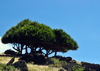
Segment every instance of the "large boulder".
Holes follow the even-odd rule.
[[[54,64],[54,61],[50,58],[46,58],[46,65],[53,64]]]
[[[27,54],[23,55],[23,56],[19,58],[19,60],[23,60],[28,63],[29,62],[34,62],[34,64],[44,65],[46,62],[45,56],[41,54],[32,54],[34,55],[30,54]]]
[[[66,57],[66,61],[68,62],[72,61],[72,57]]]
[[[25,61],[20,60],[12,65],[15,66],[13,67],[20,69],[20,71],[28,71],[28,69],[27,65]]]
[[[33,62],[33,55],[29,54],[24,54],[26,55],[21,55],[23,56],[18,59],[20,60],[24,60],[27,64],[29,62]]]
[[[14,55],[18,54],[14,51],[10,49],[6,50],[4,53],[7,55]]]
[[[33,60],[34,64],[44,65],[46,62],[45,56],[41,54],[34,54],[33,56]]]

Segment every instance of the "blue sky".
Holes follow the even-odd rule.
[[[92,63],[96,63],[100,64],[100,54],[99,56],[100,48],[100,30],[99,26],[100,28],[100,0],[0,0],[0,35],[0,40],[5,33],[5,32],[13,26],[17,25],[18,21],[19,23],[20,21],[28,18],[33,21],[38,21],[39,23],[43,23],[51,27],[51,28],[55,28],[62,29],[66,32],[78,43],[79,47],[79,49],[75,51],[70,51],[66,53],[63,54],[59,53],[61,55],[66,56],[70,56],[74,59],[80,61],[84,61]],[[5,48],[11,48],[11,45],[5,45],[1,43],[0,44],[0,52],[2,52],[4,48],[5,51]]]

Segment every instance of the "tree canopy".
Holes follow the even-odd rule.
[[[14,46],[13,48],[22,53],[22,51],[24,48],[24,46],[26,46],[25,50],[26,49],[27,52],[27,46],[29,49],[30,47],[32,52],[34,50],[32,49],[40,48],[41,50],[43,49],[47,51],[47,56],[51,50],[51,52],[67,52],[69,50],[77,50],[78,46],[75,40],[74,40],[69,36],[71,35],[69,35],[61,29],[53,29],[48,26],[44,24],[41,24],[35,21],[33,22],[28,19],[26,19],[20,22],[15,26],[11,28],[6,32],[2,38],[2,42],[6,44],[9,43],[11,43],[17,46],[16,49]]]

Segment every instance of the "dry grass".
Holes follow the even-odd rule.
[[[58,71],[60,68],[51,67],[43,65],[36,65],[29,63],[26,65],[28,66],[28,70],[31,71]],[[7,64],[12,58],[13,57],[0,56],[0,63]],[[20,58],[16,57],[14,62],[18,61],[18,59]]]
[[[0,56],[0,63],[7,64],[12,58],[13,57],[8,57]],[[16,57],[14,62],[18,61],[18,59],[20,58]]]
[[[56,68],[47,66],[37,65],[28,64],[29,71],[57,71],[61,68]]]

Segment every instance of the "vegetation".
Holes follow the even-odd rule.
[[[72,67],[72,70],[75,71],[84,71],[85,67],[83,67],[79,65],[76,65]]]
[[[61,68],[50,67],[46,65],[41,66],[43,65],[36,65],[33,63],[27,63],[28,69],[30,71],[41,71],[39,70],[44,71],[57,71]],[[1,69],[3,65],[6,66],[6,65],[10,60],[11,58],[12,60],[12,57],[8,57],[2,56],[4,57],[0,57],[0,59],[3,61],[0,61],[0,64],[4,64],[2,65],[0,65],[0,67]],[[20,71],[18,70],[17,70],[18,69],[7,67],[11,70],[0,70],[1,71]],[[19,57],[16,57],[15,60],[14,64],[17,60],[18,62]],[[14,70],[14,69],[15,69],[15,70]]]
[[[54,58],[50,59],[54,61],[54,64],[49,64],[50,67],[55,67],[60,68],[64,65],[68,65],[69,64],[65,61],[59,61],[59,59]]]
[[[12,66],[8,66],[4,64],[0,63],[0,71],[19,71],[19,70]]]
[[[49,55],[54,52],[55,52],[55,57],[57,54],[57,52],[67,52],[69,50],[76,50],[78,49],[78,45],[77,45],[76,41],[71,38],[70,35],[69,35],[61,29],[51,29],[50,27],[43,24],[41,24],[35,21],[33,22],[28,19],[26,19],[20,22],[15,26],[9,29],[2,38],[2,42],[6,44],[9,43],[13,44],[14,45],[13,48],[14,49],[17,51],[18,51],[19,54],[22,54],[22,51],[25,49],[27,55],[28,53],[27,49],[29,48],[31,49],[31,53],[33,53],[37,51],[37,50],[44,54],[48,57],[48,55]],[[47,52],[43,52],[44,49]]]

